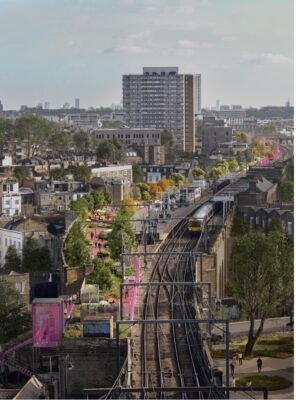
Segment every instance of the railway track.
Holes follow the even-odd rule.
[[[182,252],[190,252],[197,249],[198,242],[197,238],[190,239],[186,238],[187,222],[182,221],[167,240],[162,244],[155,262],[145,297],[142,318],[146,320],[169,319],[185,319],[183,324],[157,324],[151,323],[142,325],[141,336],[141,384],[145,394],[145,388],[173,388],[171,393],[146,393],[144,398],[194,398],[201,399],[208,398],[208,394],[198,391],[198,386],[212,386],[212,378],[208,362],[204,353],[200,331],[196,324],[185,323],[186,319],[195,319],[195,313],[192,304],[192,298],[196,293],[184,285],[162,285],[154,286],[152,282],[183,282],[194,281],[193,262],[192,257],[183,255]],[[211,398],[223,398],[223,394],[214,389]],[[197,387],[196,393],[186,393],[186,386]],[[173,251],[181,253],[175,260],[168,254]],[[184,392],[176,394],[173,390],[174,387],[184,388]]]

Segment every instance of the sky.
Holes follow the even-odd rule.
[[[0,97],[5,109],[18,109],[21,104],[32,106],[49,101],[52,108],[59,107],[68,102],[73,106],[75,97],[80,98],[81,107],[99,107],[119,103],[122,96],[122,74],[142,73],[142,66],[179,66],[179,73],[202,73],[202,107],[214,106],[217,98],[223,104],[240,104],[246,106],[284,105],[288,98],[293,102],[293,0],[0,0]]]

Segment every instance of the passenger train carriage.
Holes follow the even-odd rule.
[[[215,208],[215,203],[213,202],[207,202],[198,209],[192,216],[189,220],[188,223],[188,230],[192,235],[197,234],[195,235],[200,235],[204,228],[205,223],[207,223],[212,216],[213,216]]]

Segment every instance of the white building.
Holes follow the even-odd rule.
[[[105,182],[105,180],[116,179],[124,179],[131,183],[133,182],[132,167],[132,165],[109,165],[111,166],[103,167],[91,167],[91,171],[92,177],[97,177],[102,178]]]
[[[12,217],[13,216],[22,214],[21,213],[21,196],[19,192],[19,186],[18,182],[11,181],[7,180],[8,181],[1,183],[2,189],[0,206],[1,208],[0,212]]]
[[[25,239],[25,232],[18,232],[18,231],[1,228],[0,231],[0,262],[1,266],[3,266],[5,262],[5,258],[7,250],[8,250],[9,246],[14,246],[19,254],[21,255]]]

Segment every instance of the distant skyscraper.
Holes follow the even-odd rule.
[[[4,111],[3,110],[3,105],[0,99],[0,112]]]
[[[290,103],[289,98],[285,104],[285,105],[288,109],[290,107]]]
[[[201,88],[200,81],[200,75],[188,74],[179,74],[178,67],[143,67],[143,74],[127,75],[123,75],[123,108],[127,125],[132,128],[149,128],[168,129],[174,134],[176,141],[177,148],[182,151],[195,152],[195,112],[201,108],[200,95]],[[197,96],[197,102],[194,101]]]
[[[78,109],[80,108],[80,100],[81,99],[77,98],[75,100],[75,108]]]
[[[217,99],[216,102],[216,111],[220,111],[220,100]]]
[[[46,101],[44,103],[44,109],[48,110],[49,108],[50,110],[50,102]]]

